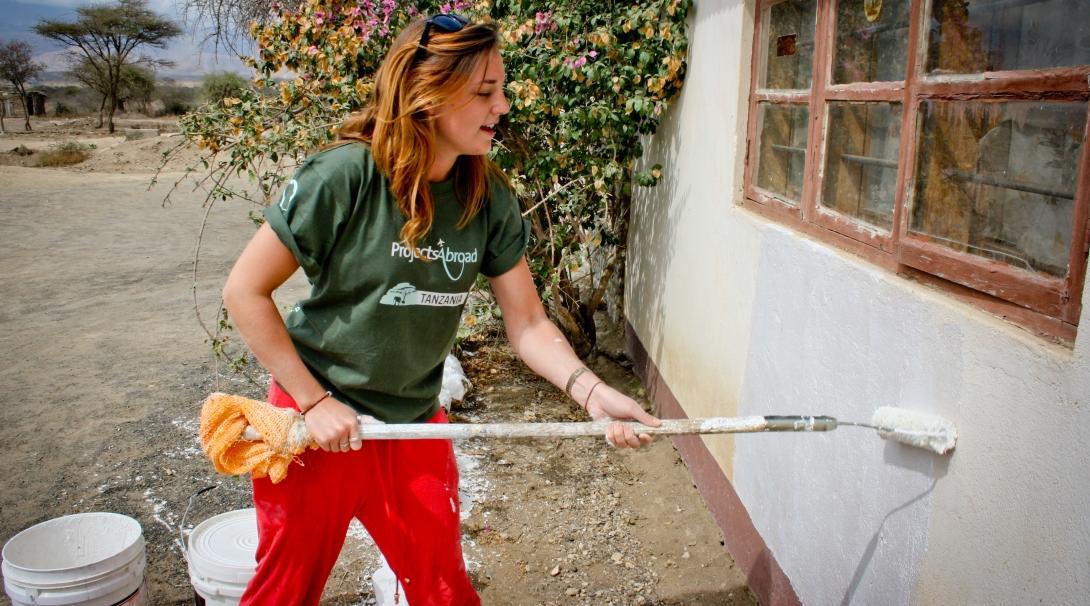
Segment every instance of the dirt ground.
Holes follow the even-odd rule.
[[[37,522],[76,512],[113,511],[135,517],[143,527],[148,553],[147,580],[154,605],[191,603],[192,596],[178,532],[187,528],[215,514],[251,505],[248,479],[217,476],[197,447],[198,403],[213,390],[261,396],[265,388],[227,371],[213,360],[206,337],[195,320],[194,290],[202,317],[215,320],[222,279],[254,228],[242,202],[212,208],[195,281],[191,266],[204,195],[186,185],[163,207],[164,194],[193,156],[185,153],[152,188],[148,184],[162,153],[177,142],[169,122],[130,121],[130,125],[161,128],[165,135],[134,141],[97,134],[86,120],[44,120],[29,134],[14,129],[0,136],[1,283],[7,302],[0,311],[0,444],[0,543]],[[465,550],[472,578],[486,604],[600,604],[711,605],[756,603],[670,441],[662,440],[637,452],[611,450],[600,437],[559,440],[468,440],[456,444],[461,472]],[[465,401],[455,407],[453,418],[463,422],[581,420],[578,410],[553,387],[527,371],[494,330],[462,341],[460,354],[473,385]],[[361,527],[354,524],[327,587],[323,604],[373,604],[370,576],[377,566],[377,552]],[[64,169],[42,168],[9,151],[20,146],[36,150],[75,139],[94,144],[90,160]],[[639,383],[626,368],[603,356],[589,364],[621,389],[642,397]],[[304,294],[305,282],[298,275],[277,294],[284,306]],[[208,485],[218,488],[193,498]]]

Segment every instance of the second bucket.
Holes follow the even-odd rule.
[[[198,606],[234,606],[238,604],[247,584],[254,574],[256,567],[255,555],[258,541],[256,511],[252,508],[227,512],[210,518],[197,525],[189,535],[187,541],[187,556],[189,573],[195,592],[195,600]]]

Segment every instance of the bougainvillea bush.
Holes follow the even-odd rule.
[[[183,118],[185,138],[207,152],[200,168],[210,186],[209,202],[241,197],[266,205],[300,159],[335,138],[336,127],[350,113],[366,103],[372,89],[372,77],[396,31],[421,14],[455,11],[474,19],[492,19],[501,26],[511,111],[501,124],[493,156],[510,177],[534,230],[528,259],[548,309],[583,355],[595,345],[594,311],[601,306],[609,285],[622,272],[633,186],[654,186],[662,174],[659,166],[637,173],[634,168],[642,153],[641,136],[655,132],[668,101],[682,89],[687,49],[685,20],[691,0],[620,2],[584,0],[523,2],[516,0],[437,2],[307,0],[290,10],[272,4],[268,19],[251,27],[258,51],[249,62],[255,73],[254,87]],[[229,176],[246,173],[258,186],[256,197],[227,186]]]

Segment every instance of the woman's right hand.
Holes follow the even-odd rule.
[[[306,412],[304,418],[307,430],[319,447],[323,450],[330,452],[345,452],[362,449],[362,440],[359,434],[357,412],[349,406],[331,397],[326,397]]]

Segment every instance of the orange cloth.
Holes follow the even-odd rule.
[[[228,475],[239,475],[249,472],[255,478],[269,477],[273,483],[278,483],[286,477],[288,467],[295,457],[305,449],[307,445],[295,443],[290,439],[292,426],[301,420],[301,414],[292,409],[275,407],[267,403],[239,396],[213,392],[203,403],[200,418],[200,439],[203,451],[211,460],[217,471]],[[253,441],[243,439],[243,434],[247,426],[253,426],[261,436],[261,440]],[[318,448],[312,442],[309,448]]]

